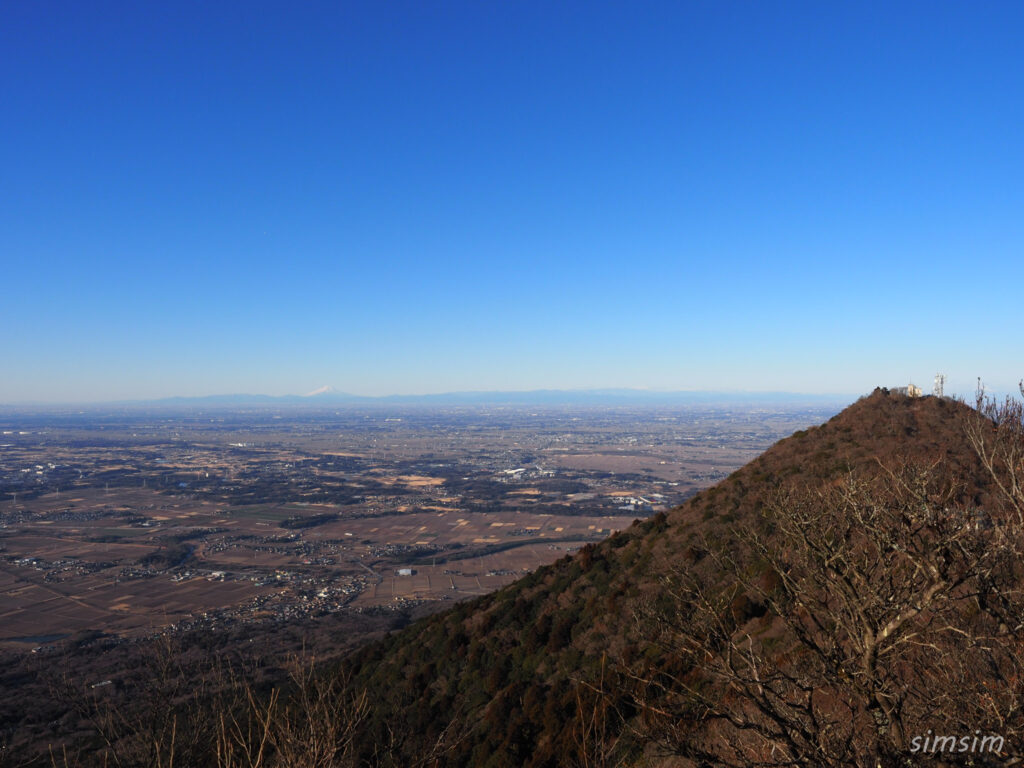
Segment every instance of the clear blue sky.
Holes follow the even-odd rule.
[[[326,384],[363,395],[489,389],[623,387],[859,392],[947,371],[956,390],[969,391],[976,375],[1007,389],[1022,376],[1024,259],[1024,3],[869,2],[545,2],[82,3],[4,2],[0,15],[0,402],[94,400],[235,392],[300,393]]]

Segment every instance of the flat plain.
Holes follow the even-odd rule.
[[[651,514],[668,509],[735,470],[782,437],[831,416],[837,406],[708,406],[680,407],[475,407],[163,411],[7,412],[0,417],[0,648],[38,651],[83,631],[130,638],[200,627],[229,627],[242,622],[276,622],[340,612],[362,613],[438,607],[490,591]]]

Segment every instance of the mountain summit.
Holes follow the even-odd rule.
[[[437,765],[479,766],[660,765],[672,755],[669,765],[894,765],[911,753],[913,737],[960,722],[987,729],[999,713],[984,714],[963,691],[988,690],[992,708],[1004,706],[1003,694],[1018,695],[1024,660],[1005,634],[1016,606],[1003,586],[1021,581],[1015,545],[995,511],[1002,505],[992,476],[978,459],[977,441],[991,438],[991,424],[963,403],[933,397],[911,398],[879,389],[820,426],[787,437],[723,481],[665,515],[660,513],[488,595],[437,614],[361,651],[347,665],[354,686],[377,692],[359,737],[366,760],[385,742],[410,765],[425,755],[439,755]],[[916,655],[925,641],[956,670],[958,694],[935,688]],[[1006,738],[1021,716],[1002,720]],[[984,670],[973,664],[971,653],[984,655]],[[971,644],[985,634],[988,651]],[[957,631],[938,632],[940,620]],[[858,585],[846,593],[843,580]]]

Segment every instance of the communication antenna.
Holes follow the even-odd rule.
[[[935,376],[933,390],[933,395],[940,398],[944,396],[944,387],[946,379],[946,375],[942,373],[937,373]]]

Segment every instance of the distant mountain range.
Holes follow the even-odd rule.
[[[524,391],[467,391],[430,394],[407,394],[379,396],[354,395],[325,386],[304,395],[227,394],[192,397],[174,397],[152,400],[124,402],[118,405],[145,406],[218,407],[289,406],[322,407],[364,405],[595,405],[784,403],[845,404],[855,399],[856,395],[799,393],[774,391],[751,392],[745,391],[659,391],[635,389],[590,389],[570,390],[544,389]]]

